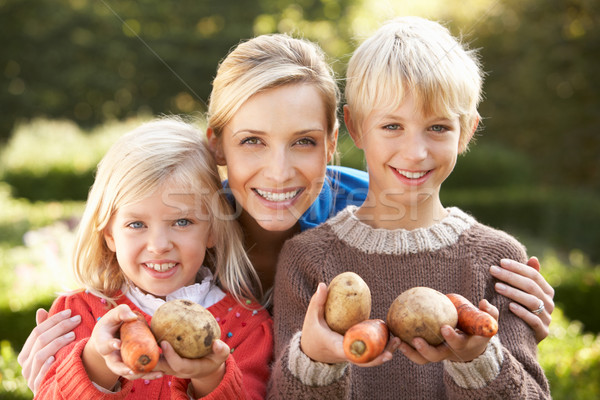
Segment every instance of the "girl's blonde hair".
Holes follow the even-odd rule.
[[[479,118],[477,108],[482,96],[482,73],[476,53],[469,50],[450,34],[449,30],[436,22],[417,17],[400,17],[387,22],[373,35],[362,43],[354,53],[348,64],[345,94],[346,100],[357,129],[361,129],[362,124],[373,110],[387,110],[391,112],[399,107],[406,93],[410,92],[425,115],[435,114],[459,118],[461,132],[459,149],[465,150]]]
[[[148,122],[121,137],[108,151],[99,164],[94,184],[91,189],[77,234],[74,252],[74,270],[78,282],[93,293],[110,301],[114,301],[117,291],[125,287],[126,278],[118,264],[115,253],[108,248],[104,238],[104,231],[116,210],[123,206],[143,199],[155,193],[165,184],[174,185],[197,196],[196,203],[203,206],[215,244],[208,252],[215,278],[224,290],[228,291],[242,303],[242,298],[255,300],[262,296],[259,279],[248,258],[242,244],[241,232],[231,208],[224,196],[215,161],[205,142],[202,132],[191,125],[176,117],[169,117]]]
[[[315,44],[303,39],[293,38],[285,34],[272,34],[259,36],[241,43],[220,63],[214,80],[208,108],[208,126],[212,128],[216,137],[220,137],[224,128],[230,121],[242,105],[252,96],[260,92],[289,84],[304,83],[314,85],[319,91],[326,110],[328,132],[331,137],[338,127],[337,110],[340,97],[340,93],[331,68],[325,59],[324,52]]]

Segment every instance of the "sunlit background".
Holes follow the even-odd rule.
[[[508,231],[528,246],[529,254],[541,257],[543,274],[557,291],[550,337],[540,344],[540,360],[549,378],[554,399],[600,399],[600,79],[597,64],[600,59],[600,3],[596,0],[435,0],[404,1],[358,0],[253,0],[235,1],[182,0],[174,2],[155,0],[122,1],[108,0],[0,0],[0,112],[0,399],[31,399],[15,358],[34,325],[35,309],[49,306],[58,291],[73,288],[69,260],[72,236],[99,159],[118,136],[156,114],[190,114],[202,126],[211,84],[219,61],[241,40],[264,33],[285,32],[317,42],[327,52],[342,88],[346,62],[357,45],[390,17],[416,14],[440,21],[472,48],[478,50],[486,73],[485,98],[480,109],[484,125],[476,141],[442,189],[443,203],[462,207],[483,222]],[[342,129],[339,146],[342,164],[364,169],[363,157]]]

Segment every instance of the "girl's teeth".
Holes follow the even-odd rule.
[[[147,267],[159,272],[164,272],[172,268],[177,264],[175,263],[169,263],[159,264],[151,263],[147,263],[146,265]]]
[[[397,170],[399,174],[400,174],[407,178],[412,179],[417,179],[425,175],[428,172],[414,172]]]
[[[283,201],[288,200],[294,197],[299,193],[300,189],[299,189],[292,191],[282,193],[278,193],[270,192],[258,189],[256,189],[256,192],[262,197],[269,201],[275,202],[279,202]]]

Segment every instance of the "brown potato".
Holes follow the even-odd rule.
[[[371,309],[371,295],[369,287],[360,276],[352,272],[345,272],[336,276],[329,284],[327,300],[325,306],[325,319],[329,327],[334,331],[343,335],[350,327],[369,318]]]
[[[395,299],[389,309],[387,316],[387,325],[392,333],[410,345],[415,337],[421,337],[434,346],[441,344],[444,340],[440,332],[441,327],[445,325],[456,327],[458,317],[456,309],[452,302],[443,294],[436,290],[425,287],[415,287],[405,291]]]
[[[158,343],[166,339],[172,346],[179,356],[192,359],[202,357],[212,352],[212,345],[214,341],[220,338],[221,334],[220,327],[212,314],[202,306],[191,301],[179,299],[169,301],[159,307],[153,316],[151,322],[151,329]]]

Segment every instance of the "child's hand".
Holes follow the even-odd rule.
[[[196,397],[202,397],[209,393],[217,387],[221,381],[225,373],[225,362],[231,352],[229,346],[220,340],[214,340],[212,347],[213,352],[199,359],[193,359],[183,358],[178,355],[168,341],[162,341],[160,344],[163,351],[163,356],[160,360],[156,369],[163,371],[166,374],[175,376],[185,379],[191,379],[194,389]]]
[[[308,306],[303,326],[301,340],[301,348],[304,353],[313,360],[326,363],[337,363],[349,361],[344,353],[343,346],[343,336],[340,334],[331,330],[325,321],[324,314],[325,305],[327,298],[327,288],[324,283],[320,283]],[[363,367],[376,366],[388,361],[392,358],[392,352],[401,340],[393,338],[388,344],[384,352],[371,362],[362,364],[355,364]]]
[[[118,336],[119,329],[123,322],[135,320],[136,316],[127,305],[122,304],[107,312],[97,323],[94,328],[84,351],[84,363],[87,358],[90,362],[85,364],[91,379],[98,384],[108,388],[112,387],[112,385],[106,385],[102,382],[108,382],[120,376],[125,377],[130,380],[141,378],[150,379],[155,379],[162,376],[162,372],[152,372],[144,374],[134,374],[128,366],[123,363],[120,351],[121,342]],[[89,372],[94,369],[99,376],[95,377]],[[104,372],[102,371],[101,364],[104,364]],[[101,377],[107,377],[106,381]]]
[[[431,346],[423,338],[415,338],[412,343],[413,347],[404,342],[399,347],[403,354],[417,364],[425,364],[431,362],[438,362],[446,359],[451,361],[468,362],[483,354],[491,338],[474,335],[470,336],[460,331],[449,326],[442,326],[441,333],[445,340],[445,342],[437,346]],[[488,313],[497,320],[499,315],[498,309],[484,299],[479,304],[480,309]]]

